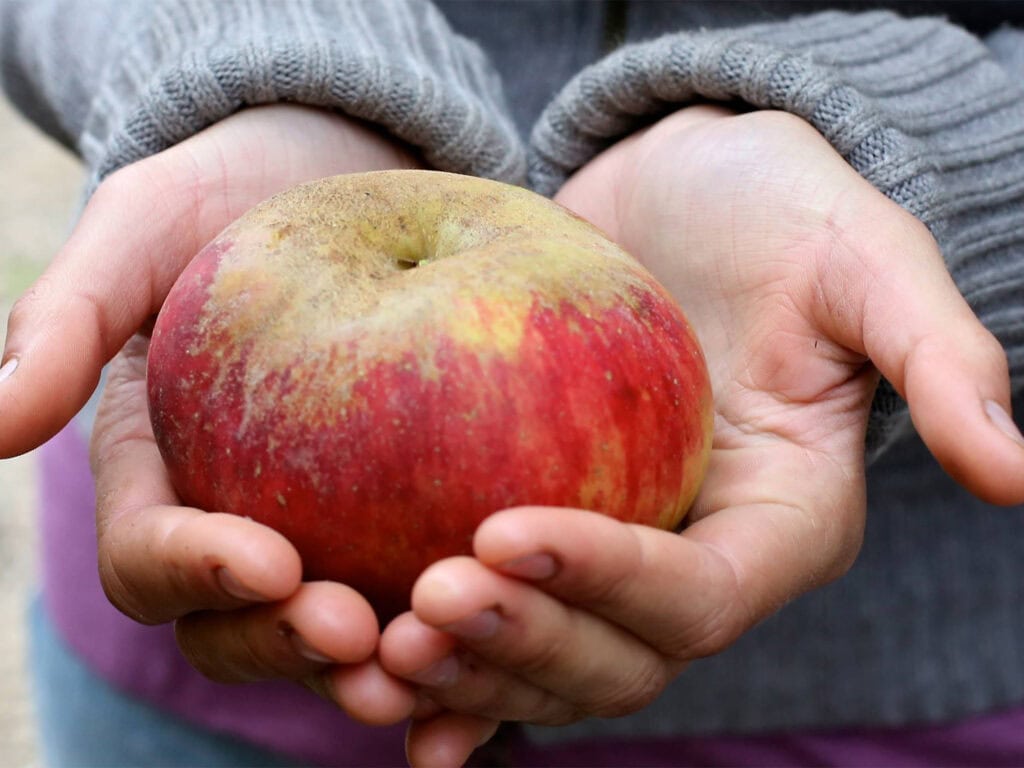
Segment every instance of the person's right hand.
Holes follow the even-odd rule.
[[[374,651],[380,634],[373,611],[361,596],[339,583],[301,583],[301,562],[295,549],[279,534],[246,518],[182,507],[168,479],[149,424],[145,386],[146,329],[178,275],[205,243],[252,205],[297,183],[339,173],[418,165],[412,153],[359,122],[329,112],[294,106],[277,105],[246,110],[214,125],[175,147],[116,172],[98,187],[66,245],[11,313],[0,381],[0,457],[9,457],[36,447],[60,430],[81,408],[97,385],[103,366],[113,358],[93,433],[92,466],[96,478],[99,569],[104,588],[113,605],[135,620],[152,624],[175,621],[179,644],[189,661],[207,676],[224,682],[280,678],[301,680],[366,722],[393,721],[414,706],[411,692],[366,662]]]
[[[406,749],[413,765],[459,764],[504,720],[552,726],[631,714],[647,706],[694,660],[718,653],[792,599],[842,576],[858,556],[866,517],[865,433],[878,375],[883,373],[906,399],[916,428],[936,459],[957,482],[986,501],[1002,504],[1024,503],[1024,445],[1010,418],[1011,388],[1005,351],[972,311],[952,280],[937,243],[926,227],[860,176],[812,126],[792,115],[764,110],[739,114],[707,104],[679,110],[609,148],[577,171],[555,198],[598,226],[646,266],[684,308],[706,354],[715,400],[715,428],[708,474],[680,532],[623,523],[582,510],[531,506],[500,511],[483,522],[474,534],[473,557],[448,558],[427,568],[412,590],[412,610],[395,619],[382,633],[379,655],[384,670],[422,686],[422,696],[438,708],[412,722]]]

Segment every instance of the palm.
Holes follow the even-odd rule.
[[[628,193],[622,194],[623,180],[587,177],[621,172],[612,158],[588,165],[562,192],[561,201],[599,223],[658,276],[681,304],[699,335],[708,360],[717,405],[714,444],[708,478],[689,519],[695,523],[709,517],[764,515],[769,509],[799,525],[833,532],[829,573],[839,573],[856,553],[864,512],[863,443],[866,420],[877,376],[862,352],[840,346],[825,314],[842,309],[822,305],[832,288],[822,285],[821,278],[842,281],[843,275],[829,272],[829,262],[843,246],[829,222],[847,189],[841,182],[828,189],[808,169],[823,158],[835,167],[830,170],[870,200],[876,194],[823,143],[818,157],[804,145],[787,142],[773,144],[772,125],[716,122],[686,127],[669,142],[659,141],[630,171]],[[736,537],[735,528],[721,520],[716,525],[692,524],[686,535],[714,541],[720,536]],[[605,201],[575,195],[616,184],[620,191]],[[654,129],[667,134],[673,127],[662,125]]]

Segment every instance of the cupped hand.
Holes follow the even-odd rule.
[[[709,106],[685,109],[603,153],[569,180],[557,199],[607,231],[656,275],[685,309],[706,351],[717,403],[710,473],[680,535],[629,525],[577,510],[528,508],[502,512],[485,521],[474,538],[474,556],[443,561],[425,572],[414,589],[413,610],[392,623],[381,636],[381,662],[390,673],[420,686],[428,716],[412,724],[407,744],[415,764],[458,763],[503,720],[553,724],[634,712],[653,700],[691,660],[720,651],[788,600],[844,574],[860,549],[865,513],[865,428],[880,371],[906,399],[917,430],[946,472],[981,498],[1000,504],[1024,502],[1024,445],[1009,419],[1010,389],[1004,352],[960,296],[926,227],[863,181],[814,129],[793,116],[768,111],[736,115]]]
[[[301,564],[296,550],[279,534],[245,518],[182,507],[170,484],[149,425],[145,385],[146,329],[178,275],[205,243],[250,206],[292,185],[331,174],[417,165],[414,155],[365,125],[339,115],[296,106],[277,105],[241,111],[168,150],[115,173],[98,187],[65,247],[12,311],[3,359],[8,377],[0,383],[0,457],[31,449],[58,431],[84,403],[99,381],[101,369],[113,356],[93,434],[92,465],[96,479],[99,564],[103,587],[115,607],[145,624],[175,621],[180,646],[195,668],[222,682],[282,678],[298,679],[350,710],[354,717],[374,722],[383,708],[389,721],[413,708],[410,690],[368,663],[380,636],[374,613],[360,595],[340,584],[301,582]]]

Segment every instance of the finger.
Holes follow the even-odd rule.
[[[234,515],[208,513],[188,508],[155,506],[120,510],[99,541],[99,570],[104,591],[112,604],[135,621],[147,624],[165,623],[194,611],[210,609],[222,610],[235,608],[254,602],[267,602],[285,598],[297,589],[301,580],[301,567],[298,556],[287,541],[275,531]]]
[[[425,711],[414,687],[385,671],[376,659],[372,658],[361,663],[330,667],[322,673],[307,680],[316,690],[339,706],[356,721],[373,726],[393,725],[405,721],[419,712]]]
[[[445,713],[432,718],[414,721],[409,727],[406,739],[406,755],[411,768],[444,768],[461,766],[466,763],[473,751],[487,742],[496,732],[500,723],[486,718],[456,713]]]
[[[448,559],[432,566],[417,581],[411,599],[416,618],[428,626],[457,637],[460,646],[485,665],[460,662],[454,686],[439,689],[438,702],[463,712],[466,701],[473,701],[473,711],[506,720],[521,719],[552,724],[578,718],[581,711],[608,717],[638,710],[656,697],[678,670],[636,636],[585,611],[574,610],[548,594],[518,580],[506,578],[470,557]],[[510,679],[496,678],[487,665],[509,672]]]
[[[417,712],[430,711],[423,704],[433,704],[435,708],[486,717],[496,720],[525,721],[547,725],[560,725],[580,719],[585,713],[582,709],[519,676],[519,670],[502,668],[463,648],[453,635],[423,623],[412,612],[392,622],[382,635],[379,652],[381,664],[388,672],[421,687]]]
[[[180,507],[152,435],[146,408],[144,372],[146,341],[136,336],[113,364],[97,417],[92,444],[92,461],[96,479],[99,570],[103,587],[112,603],[131,618],[144,623],[163,623],[197,610],[234,608],[250,602],[280,600],[296,590],[301,580],[301,561],[293,546],[276,531],[239,516]]]
[[[415,161],[405,150],[359,122],[322,111],[293,106],[277,105],[243,111],[166,151],[114,173],[98,187],[66,245],[35,284],[13,305],[0,370],[0,410],[5,424],[0,434],[0,457],[26,452],[54,434],[80,409],[95,388],[101,368],[151,315],[155,314],[182,269],[201,247],[242,212],[270,195],[304,181],[335,173],[415,165]]]
[[[413,612],[407,612],[393,619],[383,631],[378,652],[381,664],[385,670],[419,685],[430,687],[450,687],[456,680],[458,672],[458,662],[453,658],[459,644],[454,636],[421,622]]]
[[[376,648],[378,629],[375,614],[365,600],[352,589],[336,583],[316,582],[304,584],[290,598],[270,604],[229,611],[204,611],[188,614],[175,622],[176,639],[183,654],[196,669],[208,677],[219,682],[233,683],[272,679],[298,679],[323,671],[328,664],[359,664],[369,658]]]
[[[936,243],[922,224],[909,215],[890,215],[866,219],[893,223],[857,233],[863,255],[853,262],[861,273],[856,280],[826,264],[822,280],[827,297],[821,322],[843,343],[866,354],[907,401],[914,425],[938,461],[951,476],[981,498],[1000,505],[1024,502],[1024,440],[1011,420],[1011,396],[1006,356],[997,339],[985,329],[962,297],[944,265]],[[865,218],[863,207],[856,215]],[[876,204],[892,206],[884,200]]]
[[[3,359],[11,372],[0,389],[0,412],[4,413],[5,428],[0,437],[0,455],[13,455],[30,449],[59,430],[81,407],[96,387],[102,367],[148,317],[155,313],[179,271],[201,245],[192,193],[196,183],[187,179],[184,168],[157,174],[151,165],[138,165],[116,173],[96,191],[68,242],[35,284],[15,304],[10,315]]]
[[[727,603],[735,601],[733,575],[715,553],[681,536],[639,526],[627,525],[597,513],[569,509],[532,507],[505,511],[489,518],[478,528],[473,548],[480,562],[503,574],[533,583],[568,604],[590,612],[634,634],[664,656],[680,660],[706,655],[709,648],[729,643],[736,630],[721,627],[721,598],[727,594]]]
[[[849,521],[823,503],[821,515],[813,515],[789,504],[765,503],[729,508],[717,507],[719,493],[745,493],[744,483],[754,492],[770,486],[771,479],[751,470],[759,463],[750,458],[734,461],[720,457],[698,502],[708,509],[681,535],[642,526],[628,525],[594,513],[565,509],[527,508],[505,511],[489,518],[478,531],[473,545],[479,561],[505,574],[528,581],[567,604],[600,617],[639,638],[662,657],[681,662],[718,653],[733,642],[738,636],[790,599],[843,573],[855,557],[862,532],[862,514],[852,510]]]

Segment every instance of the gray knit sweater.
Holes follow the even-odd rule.
[[[548,194],[599,150],[651,120],[696,100],[789,110],[815,126],[865,179],[927,223],[938,240],[958,286],[1008,352],[1018,415],[1024,409],[1024,34],[1004,27],[982,41],[940,18],[905,19],[888,13],[825,14],[771,21],[782,5],[738,3],[491,3],[325,0],[7,0],[0,6],[2,83],[7,95],[41,128],[82,155],[95,182],[115,169],[161,150],[246,105],[286,100],[334,108],[374,122],[417,147],[434,167],[524,183]],[[637,716],[538,732],[538,738],[559,739],[596,733],[634,735],[939,721],[1024,703],[1024,509],[995,510],[970,497],[942,474],[913,434],[903,402],[885,385],[876,398],[870,427],[869,518],[863,554],[846,578],[794,602],[721,655],[694,664],[660,700]],[[605,55],[622,38],[629,44]]]

